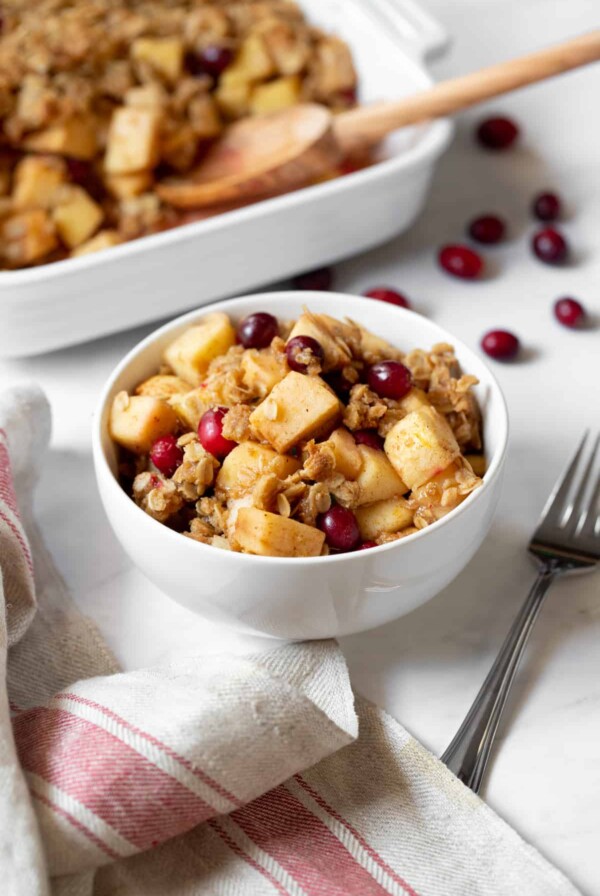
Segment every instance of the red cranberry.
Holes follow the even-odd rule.
[[[376,542],[374,541],[364,541],[358,546],[358,550],[364,550],[376,547],[378,546]]]
[[[553,228],[546,228],[537,232],[532,239],[532,249],[536,256],[542,261],[548,264],[558,265],[562,263],[566,260],[569,253],[569,248],[566,240],[563,235]]]
[[[505,117],[492,117],[481,122],[478,127],[477,132],[477,138],[480,144],[488,149],[497,150],[503,150],[509,148],[514,142],[519,134],[519,130],[516,124],[511,120]]]
[[[286,346],[286,355],[289,367],[296,372],[305,373],[312,359],[322,363],[324,356],[323,348],[320,343],[315,339],[309,336],[303,335],[299,335],[289,340]]]
[[[166,477],[171,477],[182,462],[183,460],[183,450],[178,446],[175,436],[170,434],[157,439],[153,444],[150,453],[150,458],[155,467]]]
[[[346,400],[352,388],[353,384],[345,377],[341,371],[337,370],[329,373],[323,377],[328,384],[333,390],[342,400]]]
[[[380,450],[383,448],[384,440],[379,435],[376,430],[368,429],[361,430],[358,430],[353,433],[354,439],[357,444],[363,445]]]
[[[444,246],[440,251],[438,257],[439,263],[446,272],[461,279],[474,279],[479,276],[483,268],[483,260],[478,254],[466,246],[458,244]]]
[[[476,241],[483,244],[494,244],[500,242],[503,238],[505,234],[505,225],[502,219],[494,215],[483,215],[473,220],[469,225],[468,232],[471,238]]]
[[[207,74],[217,79],[231,63],[234,57],[233,51],[227,47],[216,45],[208,45],[196,54],[191,54],[188,60],[188,66],[193,74],[197,75],[202,74]]]
[[[379,300],[405,308],[411,308],[411,303],[404,295],[390,288],[375,288],[368,291],[363,294],[367,297]]]
[[[350,551],[356,548],[360,542],[360,533],[356,517],[352,511],[340,505],[335,505],[317,518],[317,525],[326,534],[326,541],[330,548],[343,552]]]
[[[225,407],[218,407],[205,412],[200,421],[198,429],[198,434],[200,442],[204,448],[216,458],[221,459],[227,456],[236,446],[236,442],[225,438],[222,433],[223,427],[223,419],[229,409]]]
[[[481,342],[481,346],[485,353],[498,360],[507,360],[512,358],[518,353],[520,346],[518,338],[513,334],[508,331],[502,330],[493,330],[485,334]]]
[[[561,203],[559,197],[555,194],[547,192],[538,194],[534,199],[532,206],[533,215],[541,221],[547,222],[554,221],[560,216],[561,210]]]
[[[347,175],[355,173],[362,169],[364,166],[357,161],[350,158],[347,158],[341,162],[339,166],[339,170],[340,174]]]
[[[389,360],[384,360],[371,366],[368,372],[368,386],[381,397],[398,400],[408,393],[412,387],[412,378],[410,370],[400,362]]]
[[[344,89],[339,92],[339,97],[342,102],[348,105],[355,105],[357,102],[358,95],[356,87],[352,87]]]
[[[277,319],[271,314],[264,312],[257,312],[246,317],[238,324],[237,331],[237,335],[244,348],[254,348],[258,349],[268,347],[272,341],[279,333],[279,328]]]
[[[293,280],[293,284],[296,289],[322,291],[327,291],[331,289],[333,284],[333,271],[328,266],[296,276]]]
[[[565,326],[571,328],[576,328],[584,322],[586,315],[585,310],[581,304],[575,299],[569,297],[565,297],[557,300],[554,306],[554,312],[558,321]]]

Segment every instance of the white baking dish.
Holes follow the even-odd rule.
[[[41,353],[148,322],[347,257],[381,243],[406,229],[422,208],[436,161],[451,138],[451,124],[440,120],[424,127],[408,129],[392,137],[384,148],[382,162],[361,172],[135,241],[92,255],[15,272],[0,272],[0,357],[18,357]],[[426,57],[446,44],[444,32],[409,0],[300,0],[311,21],[339,34],[351,44],[358,68],[362,101],[399,97],[432,83],[424,65]]]

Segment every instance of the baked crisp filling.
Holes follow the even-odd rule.
[[[350,107],[356,102],[356,76],[350,51],[343,41],[312,26],[295,3],[283,0],[3,0],[0,27],[0,267],[18,268],[90,253],[194,219],[198,214],[178,212],[159,197],[160,183],[165,177],[187,175],[230,121],[274,112],[304,101],[321,103],[338,112]],[[218,212],[204,209],[202,217]]]
[[[161,369],[137,385],[131,394],[119,392],[112,403],[109,432],[121,451],[121,483],[144,512],[187,537],[223,549],[268,556],[315,556],[384,544],[412,534],[449,514],[480,484],[485,471],[480,410],[473,390],[477,378],[462,372],[451,345],[442,344],[405,353],[350,320],[342,321],[306,310],[296,321],[280,321],[263,312],[248,316],[236,326],[224,312],[213,312],[185,330],[165,349]]]

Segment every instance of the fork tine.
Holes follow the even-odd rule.
[[[589,538],[593,538],[600,535],[600,474],[599,474],[590,499],[588,510],[579,534],[584,537]]]
[[[565,507],[564,507],[568,493],[574,481],[579,462],[589,435],[589,430],[586,430],[580,443],[568,467],[562,477],[556,483],[544,508],[538,525],[542,526],[547,523],[555,525],[560,525],[563,517]]]
[[[589,484],[594,466],[600,440],[600,435],[597,436],[584,472],[581,478],[579,487],[571,503],[569,516],[567,520],[569,533],[575,532],[582,527],[590,511],[594,505],[593,498],[591,502],[584,502],[584,497]]]

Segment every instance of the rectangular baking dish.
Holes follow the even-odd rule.
[[[438,121],[422,127],[407,129],[387,140],[378,164],[356,173],[112,248],[95,254],[19,271],[0,272],[0,356],[9,358],[34,355],[92,339],[175,314],[347,257],[379,244],[407,229],[423,206],[435,164],[452,135],[449,121]],[[359,75],[362,102],[408,95],[431,84],[424,60],[447,43],[443,30],[410,0],[300,0],[310,20],[343,37],[353,49]]]

